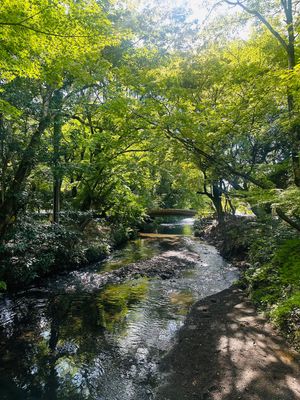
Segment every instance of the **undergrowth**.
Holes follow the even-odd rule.
[[[292,343],[296,348],[300,349],[300,235],[283,223],[270,217],[270,218],[252,220],[247,218],[232,218],[223,225],[213,229],[213,238],[217,240],[222,255],[230,259],[246,261],[248,267],[243,273],[242,283],[248,288],[249,294],[255,304],[269,316],[271,320]]]
[[[50,223],[46,220],[42,221],[25,215],[15,226],[8,237],[0,243],[0,293],[6,290],[13,290],[23,288],[48,275],[66,270],[72,270],[96,261],[100,260],[109,254],[110,250],[129,238],[133,230],[121,223],[115,224],[91,219],[84,229],[81,229],[76,216],[67,215],[63,217],[60,225]]]
[[[252,298],[257,305],[265,310],[272,320],[288,337],[293,342],[296,347],[300,348],[300,238],[294,238],[281,240],[274,250],[273,254],[268,261],[261,264],[257,263],[245,273],[245,277],[250,289],[250,293]],[[253,261],[257,258],[252,254]],[[269,250],[265,247],[264,251]]]

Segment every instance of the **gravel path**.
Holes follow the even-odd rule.
[[[162,361],[161,370],[165,375],[164,384],[160,387],[156,396],[156,400],[239,400],[292,400],[300,399],[300,354],[289,349],[284,339],[280,337],[261,315],[260,316],[241,290],[234,287],[200,301],[194,305],[183,328],[179,331],[177,343]]]

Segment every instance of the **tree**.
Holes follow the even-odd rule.
[[[5,2],[2,6],[3,11],[0,26],[3,44],[2,49],[5,53],[1,58],[3,75],[2,80],[2,86],[4,90],[11,88],[9,82],[14,80],[22,82],[23,88],[29,89],[30,82],[40,88],[30,100],[40,112],[32,112],[33,117],[26,132],[27,137],[18,166],[11,179],[11,184],[5,189],[2,184],[2,203],[0,209],[0,235],[3,236],[11,222],[14,221],[22,205],[22,193],[29,175],[37,161],[37,156],[43,135],[54,124],[55,137],[54,144],[56,155],[59,147],[59,124],[60,112],[57,112],[57,94],[62,90],[65,79],[85,85],[90,82],[92,77],[91,68],[87,68],[92,56],[99,56],[104,48],[117,42],[112,31],[110,22],[99,4],[92,0],[88,2],[68,2],[53,4],[43,1],[26,2],[21,6],[19,2]],[[12,102],[2,101],[2,139],[6,136],[4,131],[6,126],[10,125],[10,129],[14,129],[14,125],[9,116],[13,108],[20,115],[28,117],[33,108],[29,110],[27,106],[16,99],[11,98]],[[57,175],[58,168],[54,168],[54,172],[56,184],[56,204],[58,199],[59,179]],[[5,167],[2,171],[2,183],[5,179]],[[6,160],[4,165],[8,165],[12,161]],[[107,62],[101,65],[109,66]],[[57,155],[54,163],[58,162]],[[55,216],[58,210],[56,205]],[[99,67],[99,62],[94,63]]]
[[[296,57],[295,47],[296,45],[296,24],[295,15],[297,15],[299,4],[291,0],[271,1],[266,2],[256,1],[224,0],[224,2],[230,5],[239,7],[247,13],[253,16],[259,20],[276,39],[285,52],[289,71],[293,71],[298,61]],[[300,129],[297,117],[298,104],[295,104],[295,98],[289,85],[287,88],[287,99],[290,124],[290,139],[292,146],[291,156],[294,176],[294,182],[296,186],[300,187]],[[278,21],[270,16],[264,14],[264,8],[268,12],[276,10],[281,18],[280,25],[278,25]],[[284,26],[285,32],[283,30]]]
[[[279,171],[278,165],[282,165],[282,171],[287,174],[289,156],[292,148],[292,142],[286,140],[283,128],[285,121],[284,107],[286,100],[286,92],[283,86],[278,86],[277,74],[281,74],[282,62],[282,55],[276,46],[276,42],[262,32],[254,36],[246,42],[235,40],[219,46],[212,45],[192,56],[175,53],[165,56],[157,67],[148,65],[136,72],[132,81],[136,91],[139,95],[141,107],[134,112],[155,132],[163,132],[172,142],[176,142],[191,153],[195,164],[204,172],[212,176],[212,180],[226,198],[233,195],[232,189],[248,191],[252,184],[267,191],[275,187],[282,188],[282,181],[276,178],[275,171]],[[218,190],[206,191],[210,196]],[[217,201],[221,196],[213,196]]]

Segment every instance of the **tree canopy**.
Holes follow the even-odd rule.
[[[0,20],[1,48],[0,52],[1,92],[0,112],[1,176],[0,233],[3,239],[21,215],[52,210],[54,222],[59,223],[59,215],[64,211],[92,212],[103,217],[130,218],[144,215],[149,207],[177,207],[206,208],[211,202],[221,220],[226,212],[233,212],[239,204],[251,204],[253,211],[272,211],[299,230],[299,170],[299,63],[297,50],[299,25],[297,1],[206,1],[211,12],[199,19],[179,3],[173,7],[169,2],[130,2],[85,0],[60,2],[44,0],[29,0],[21,4],[17,1],[2,1]],[[246,39],[236,32],[243,31],[246,20],[250,20]],[[232,32],[228,27],[227,20],[232,21]]]

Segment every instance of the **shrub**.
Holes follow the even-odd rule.
[[[76,224],[68,219],[66,224],[62,225],[52,224],[48,222],[42,222],[25,216],[15,227],[14,231],[10,233],[10,237],[0,245],[0,258],[1,262],[0,273],[0,279],[6,282],[9,288],[28,285],[38,278],[60,271],[67,269],[74,269],[86,264],[102,258],[109,253],[110,247],[108,243],[107,234],[98,235],[92,238],[88,236],[85,238],[83,233],[76,229]]]
[[[296,346],[300,348],[300,238],[284,240],[279,245],[275,242],[280,240],[278,235],[274,235],[268,245],[265,239],[261,238],[257,240],[252,249],[252,258],[255,260],[265,261],[267,254],[270,254],[267,263],[261,264],[258,262],[246,272],[246,279],[248,282],[252,299],[261,307],[267,311],[273,321],[288,337]],[[258,242],[266,244],[260,253],[259,250],[254,257],[253,248],[257,248]]]
[[[54,270],[58,270],[63,265],[69,265],[76,264],[84,260],[84,254],[80,252],[78,245],[80,241],[80,234],[65,227],[47,223],[40,223],[28,218],[24,218],[21,222],[17,224],[14,231],[10,236],[10,238],[1,244],[0,249],[1,268],[0,273],[1,279],[7,282],[9,286],[18,286],[21,284],[28,284],[38,277],[46,275]]]

